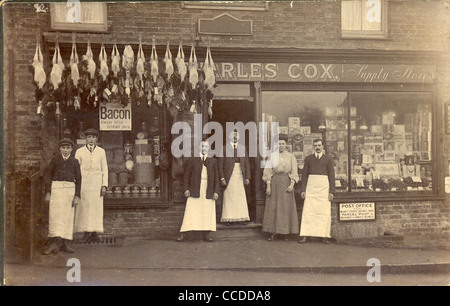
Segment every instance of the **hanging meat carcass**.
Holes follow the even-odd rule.
[[[79,62],[79,58],[77,53],[75,40],[73,37],[72,50],[70,60],[71,79],[72,79],[74,86],[77,88],[80,77],[78,66]]]
[[[94,78],[96,70],[96,66],[95,62],[93,58],[93,54],[89,40],[87,44],[87,49],[86,53],[83,57],[83,60],[87,61],[87,69],[89,73],[89,75],[91,79]]]
[[[131,46],[130,45],[126,45],[122,56],[122,65],[125,70],[130,70],[133,68],[134,62],[134,52]]]
[[[165,64],[165,71],[167,75],[167,78],[170,80],[174,71],[174,69],[172,59],[172,55],[169,47],[169,43],[167,43],[167,45],[164,60],[163,60]]]
[[[203,66],[203,70],[205,75],[205,79],[204,82],[207,86],[208,88],[212,88],[215,84],[215,73],[214,75],[215,67],[214,62],[213,62],[211,54],[210,48],[208,45],[204,64]]]
[[[117,77],[119,72],[120,72],[120,56],[116,43],[114,43],[111,56],[111,69],[113,72],[114,77]]]
[[[64,64],[62,60],[61,53],[60,55],[59,43],[57,42],[55,46],[55,50],[52,61],[52,69],[50,75],[50,81],[52,85],[54,90],[56,90],[61,83],[62,81],[62,73],[64,69]]]
[[[100,71],[99,72],[103,79],[103,81],[106,81],[109,74],[109,69],[107,63],[107,56],[104,44],[102,44],[99,56],[100,67]]]
[[[156,51],[155,40],[153,39],[152,49],[150,61],[150,69],[151,67],[150,75],[152,76],[153,80],[153,82],[156,82],[159,74],[158,61],[158,56]]]
[[[42,89],[46,81],[46,76],[43,65],[43,57],[39,41],[37,38],[37,43],[32,65],[34,69],[34,80],[36,83],[39,89]]]
[[[128,97],[130,97],[131,91],[131,87],[133,82],[131,76],[130,72],[134,65],[134,51],[133,51],[131,46],[130,45],[126,45],[122,56],[122,65],[125,70],[126,73],[125,78],[123,81],[123,86]]]
[[[140,88],[144,87],[144,82],[143,78],[145,71],[145,57],[142,46],[141,40],[140,38],[139,47],[139,48],[137,56],[136,68],[136,72],[139,78]]]
[[[187,67],[185,61],[185,57],[184,52],[182,47],[182,43],[181,40],[178,49],[177,58],[176,56],[175,62],[179,75],[180,73],[181,82],[183,82],[187,73]]]
[[[191,50],[190,57],[188,64],[189,74],[189,82],[191,85],[193,89],[195,89],[197,85],[198,81],[198,67],[197,58],[195,52],[195,48],[192,44]]]

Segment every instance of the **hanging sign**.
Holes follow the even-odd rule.
[[[216,63],[216,79],[219,81],[262,81],[285,82],[352,82],[375,83],[433,83],[436,79],[436,67],[432,65],[389,65],[367,64],[340,64],[318,63],[267,63],[243,62],[239,63],[233,62]]]
[[[375,220],[375,202],[369,202],[367,203],[339,203],[339,221],[354,221],[371,220]]]
[[[100,131],[131,131],[132,127],[132,118],[131,103],[124,107],[121,103],[101,103],[99,106],[99,115]]]

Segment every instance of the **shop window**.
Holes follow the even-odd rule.
[[[320,138],[324,140],[325,153],[332,155],[335,162],[336,184],[336,192],[348,191],[348,158],[349,154],[348,141],[347,111],[348,107],[348,97],[346,92],[291,92],[263,91],[262,98],[262,121],[267,122],[279,122],[279,133],[288,135],[287,149],[296,157],[299,169],[300,178],[302,171],[305,157],[313,153],[313,140]]]
[[[432,168],[431,164],[432,154],[432,121],[431,94],[421,93],[393,93],[365,92],[351,94],[352,109],[355,109],[355,123],[351,131],[352,163],[352,191],[373,191],[378,192],[395,191],[432,190]]]
[[[262,122],[279,122],[279,132],[289,136],[288,149],[297,159],[300,178],[305,157],[312,153],[312,140],[318,138],[323,138],[326,155],[331,155],[334,160],[336,179],[336,192],[373,192],[377,193],[388,192],[432,191],[432,160],[433,156],[432,145],[432,94],[424,92],[349,92],[293,91],[262,91]]]
[[[353,1],[341,1],[341,22],[342,38],[386,38],[387,30],[387,1],[383,0],[357,0]]]
[[[64,136],[76,140],[76,149],[86,144],[84,132],[87,128],[94,128],[100,130],[99,145],[105,150],[108,164],[108,189],[105,198],[108,203],[124,203],[124,200],[129,199],[134,203],[157,202],[164,197],[167,183],[164,179],[164,171],[160,162],[161,150],[162,128],[161,111],[158,106],[153,106],[129,104],[130,112],[129,121],[126,115],[124,120],[115,120],[116,124],[112,126],[102,123],[101,111],[97,108],[65,112],[63,116],[63,130]]]
[[[53,30],[83,31],[98,32],[107,32],[107,4],[103,2],[81,2],[77,0],[70,0],[62,3],[51,3],[51,26]]]

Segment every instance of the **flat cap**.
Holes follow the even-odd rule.
[[[71,145],[72,147],[74,146],[74,142],[70,139],[68,138],[65,138],[61,139],[58,143],[59,147],[65,145]]]
[[[87,129],[84,133],[87,137],[87,135],[93,135],[98,137],[99,135],[99,134],[98,130],[91,128]]]

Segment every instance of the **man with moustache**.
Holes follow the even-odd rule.
[[[236,223],[244,224],[250,220],[247,202],[245,187],[249,185],[251,176],[251,173],[249,159],[246,153],[245,145],[238,142],[240,138],[239,131],[231,131],[228,135],[229,142],[226,145],[226,152],[225,156],[218,159],[219,172],[221,183],[225,188],[223,195],[223,201],[221,221],[229,225]]]
[[[331,224],[331,202],[334,198],[335,186],[335,180],[334,163],[332,158],[324,154],[323,149],[323,141],[320,139],[314,139],[313,144],[315,153],[306,157],[302,174],[301,191],[301,197],[306,201],[304,201],[300,231],[300,243],[305,243],[308,237],[321,237],[324,243],[329,243]]]

